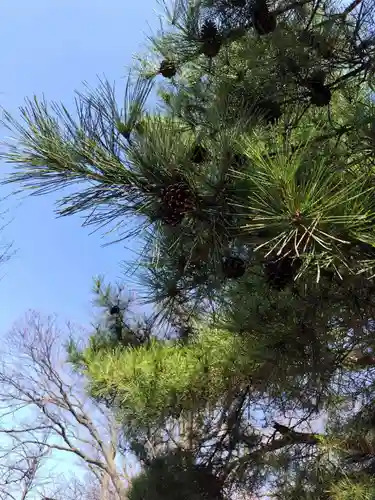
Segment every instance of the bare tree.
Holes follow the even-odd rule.
[[[62,481],[58,487],[55,486],[53,496],[45,494],[41,496],[41,500],[118,500],[122,500],[111,483],[110,478],[107,474],[103,473],[101,481],[97,476],[92,474],[92,472],[89,472],[79,479],[75,477]]]
[[[51,477],[41,478],[39,472],[48,456],[51,452],[46,445],[48,438],[48,433],[44,433],[40,443],[33,445],[25,445],[19,435],[11,436],[7,436],[6,445],[1,447],[0,462],[0,500],[26,500],[29,495],[36,487],[44,482],[51,483]]]
[[[129,467],[118,451],[118,441],[119,427],[110,411],[88,397],[85,390],[85,380],[83,376],[72,371],[66,360],[65,343],[69,332],[59,328],[55,316],[43,317],[35,312],[29,312],[21,323],[15,326],[3,343],[0,367],[0,433],[8,436],[13,443],[20,443],[25,450],[41,447],[44,453],[49,455],[49,462],[53,459],[62,460],[70,454],[78,465],[83,466],[96,477],[96,482],[101,486],[102,496],[99,500],[107,500],[103,493],[111,491],[120,499],[125,498],[129,478],[128,473]],[[35,465],[35,476],[38,471]],[[107,499],[114,500],[114,496]]]
[[[75,500],[79,499],[82,500],[121,500],[115,489],[111,484],[109,480],[109,476],[103,473],[101,480],[93,480],[92,474],[88,474],[83,480],[76,480],[71,482],[64,492],[64,495],[61,500]],[[59,497],[54,500],[60,500],[60,499]]]

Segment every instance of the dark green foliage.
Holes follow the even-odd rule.
[[[208,153],[207,149],[203,146],[199,144],[198,144],[194,146],[192,154],[192,161],[195,163],[199,164],[203,162],[207,159]]]
[[[277,23],[275,14],[269,11],[266,0],[256,0],[255,5],[253,9],[252,18],[253,24],[255,29],[259,35],[266,35],[272,33],[276,28]]]
[[[202,499],[207,500],[220,500],[222,497],[222,482],[205,466],[194,463],[194,458],[191,453],[179,450],[175,450],[168,454],[156,457],[132,483],[128,496],[129,500],[198,500]]]
[[[255,106],[255,110],[259,112],[262,118],[264,118],[266,122],[272,124],[276,122],[282,115],[281,107],[279,103],[271,100],[260,100]]]
[[[264,265],[266,274],[266,278],[271,287],[279,291],[284,289],[287,285],[291,285],[295,281],[297,273],[301,265],[301,259],[294,259],[290,257],[286,256],[287,257],[272,259],[268,260]]]
[[[126,347],[133,346],[140,346],[148,343],[151,337],[154,322],[152,318],[142,318],[135,316],[131,311],[133,301],[129,297],[124,295],[124,291],[122,286],[104,286],[102,278],[97,278],[94,284],[95,303],[104,315],[96,326],[96,333],[91,340],[91,347],[93,351],[98,352],[103,349],[118,346]],[[70,345],[73,358],[77,357],[74,346]]]

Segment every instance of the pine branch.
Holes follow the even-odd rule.
[[[289,428],[288,435],[280,439],[273,439],[270,443],[262,445],[258,449],[247,454],[237,460],[230,463],[227,469],[227,473],[228,475],[246,466],[253,461],[258,461],[268,453],[280,450],[288,446],[303,444],[311,446],[316,446],[324,436],[320,434],[304,433],[294,431]]]
[[[139,120],[147,98],[152,88],[152,83],[138,78],[133,86],[129,75],[125,90],[124,109],[119,109],[116,104],[114,88],[107,82],[102,82],[97,91],[90,91],[85,95],[77,93],[76,103],[78,118],[74,118],[64,106],[53,103],[50,107],[45,100],[40,101],[36,98],[26,101],[26,105],[20,108],[23,122],[18,123],[9,113],[4,112],[4,126],[18,134],[18,145],[7,143],[8,151],[2,154],[6,162],[14,165],[15,170],[4,183],[18,183],[33,194],[40,195],[78,183],[91,183],[94,187],[83,188],[79,193],[63,198],[60,202],[59,215],[66,215],[87,210],[95,212],[98,208],[112,205],[109,212],[114,212],[113,205],[117,206],[116,217],[137,213],[144,205],[137,176],[126,158],[127,145],[124,141],[124,134],[128,140],[128,134]],[[92,213],[87,220],[93,219],[98,222]]]

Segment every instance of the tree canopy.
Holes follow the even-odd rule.
[[[77,94],[77,118],[62,105],[30,98],[21,109],[21,123],[4,113],[5,124],[17,133],[17,141],[2,154],[14,167],[7,181],[37,194],[79,184],[76,193],[61,198],[57,210],[61,216],[84,212],[87,224],[111,224],[119,240],[140,235],[145,245],[134,266],[156,315],[143,323],[128,325],[128,308],[98,289],[111,318],[109,324],[95,334],[83,352],[70,345],[71,360],[89,375],[91,393],[116,408],[126,439],[144,464],[144,470],[133,484],[129,497],[156,500],[168,493],[154,485],[157,476],[175,492],[178,483],[185,498],[267,494],[269,498],[310,499],[374,498],[374,281],[375,246],[373,161],[375,144],[373,4],[368,0],[356,1],[346,7],[319,0],[280,1],[268,6],[263,0],[178,1],[166,8],[165,27],[151,39],[151,57],[141,58],[127,82],[123,107],[116,102],[114,88],[105,80],[96,88]],[[157,89],[159,100],[153,109],[147,107],[152,90]],[[170,327],[167,337],[160,334],[165,325]]]

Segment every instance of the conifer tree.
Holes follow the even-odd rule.
[[[106,82],[77,96],[78,119],[74,119],[65,107],[31,98],[21,110],[23,122],[18,122],[5,112],[5,123],[18,133],[18,140],[3,155],[15,167],[8,180],[40,194],[84,181],[91,183],[61,199],[57,212],[63,216],[88,211],[87,224],[118,224],[121,239],[135,235],[127,217],[137,217],[137,232],[146,239],[137,266],[160,325],[169,324],[176,330],[173,340],[150,335],[145,342],[124,341],[123,334],[107,335],[104,342],[97,334],[83,353],[71,351],[92,380],[90,390],[97,397],[110,399],[124,425],[124,437],[136,447],[144,468],[128,495],[133,500],[156,500],[177,494],[185,498],[254,495],[267,491],[270,498],[374,498],[372,401],[374,396],[374,266],[375,256],[373,164],[375,143],[374,106],[372,99],[375,38],[372,33],[374,7],[370,0],[358,0],[345,7],[320,0],[282,1],[267,5],[264,0],[177,0],[172,8],[166,8],[167,28],[152,38],[152,57],[138,65],[136,78],[129,77],[122,109],[116,102],[114,89]],[[162,105],[151,110],[145,106],[155,85]],[[315,433],[311,426],[315,418],[325,416],[325,428]],[[113,302],[114,316],[119,317],[121,307]],[[121,332],[115,320],[110,331]]]

